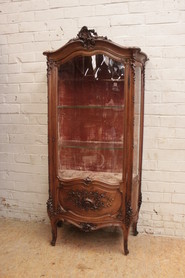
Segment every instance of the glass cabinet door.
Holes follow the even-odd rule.
[[[122,179],[123,160],[124,122],[124,80],[125,68],[123,64],[112,59],[102,54],[90,56],[78,56],[60,66],[58,70],[58,127],[58,173],[59,177],[68,179],[73,177],[98,179],[103,181],[116,182]]]

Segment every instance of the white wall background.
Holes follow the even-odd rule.
[[[57,49],[77,34],[83,25],[95,28],[99,35],[107,36],[114,41],[123,45],[139,46],[149,56],[150,60],[147,64],[146,69],[145,127],[144,146],[143,181],[143,202],[140,216],[139,229],[142,232],[182,237],[185,236],[185,0],[150,0],[146,1],[134,0],[17,0],[0,0],[0,29],[1,33],[0,42],[1,46],[0,53],[0,216],[47,221],[46,207],[45,203],[48,197],[47,140],[47,100],[46,67],[45,58],[41,53],[46,50]]]

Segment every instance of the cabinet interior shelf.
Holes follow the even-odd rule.
[[[123,110],[124,108],[124,106],[122,105],[111,106],[95,105],[60,105],[56,107],[59,109],[116,109],[121,110],[119,109]]]
[[[123,143],[122,141],[116,142],[108,142],[90,141],[85,141],[67,140],[59,140],[58,145],[60,148],[64,148],[81,149],[85,149],[102,150],[123,150]]]
[[[91,78],[93,79],[88,78],[91,76],[87,76],[87,78],[79,79],[61,79],[62,82],[91,82],[89,83],[96,82],[124,82],[124,79],[118,79],[120,80],[114,79],[97,79]]]
[[[84,146],[79,146],[75,145],[77,146],[71,145],[60,145],[60,147],[65,148],[81,149],[87,149],[102,150],[107,150],[105,149],[109,150],[113,149],[111,150],[121,150],[124,148],[122,147],[101,147],[93,146],[95,147],[91,146],[92,147]]]

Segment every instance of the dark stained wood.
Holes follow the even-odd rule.
[[[51,222],[52,234],[51,245],[55,245],[57,237],[57,228],[64,220],[87,232],[109,226],[118,226],[122,228],[124,240],[123,242],[124,254],[128,255],[128,236],[131,225],[135,236],[137,232],[137,223],[142,200],[141,187],[144,105],[144,69],[147,56],[137,47],[122,47],[112,42],[105,37],[99,37],[95,31],[83,27],[75,39],[70,40],[66,45],[55,51],[42,53],[47,56],[48,96],[48,144],[49,166],[49,198],[47,204],[48,214]],[[140,127],[139,132],[134,125],[134,118],[138,117],[134,105],[134,99],[140,91],[140,108],[141,112],[138,121],[140,120]],[[141,87],[139,91],[135,86],[136,78],[135,67],[141,67]],[[66,171],[71,171],[71,174],[82,172],[81,177],[75,176],[68,178],[62,174]],[[139,151],[134,150],[134,142],[138,142]],[[138,163],[133,163],[133,159],[137,159]],[[119,174],[119,178],[110,178],[115,176]]]

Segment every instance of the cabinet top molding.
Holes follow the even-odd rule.
[[[110,54],[114,55],[114,53],[118,53],[118,56],[123,57],[123,56],[127,58],[133,58],[140,62],[144,64],[148,59],[147,55],[140,51],[142,50],[138,47],[129,47],[121,46],[115,43],[110,40],[105,36],[98,36],[97,32],[93,29],[89,29],[85,26],[83,26],[79,32],[76,37],[70,40],[63,46],[56,50],[52,51],[47,51],[43,52],[43,55],[47,56],[49,60],[50,59],[56,61],[61,60],[65,60],[67,56],[71,56],[72,52],[74,56],[74,48],[75,48],[79,55],[85,55],[83,54],[90,55],[96,54],[100,51],[100,49],[103,54],[103,49],[106,49],[105,54],[107,54],[107,49],[109,50]]]

